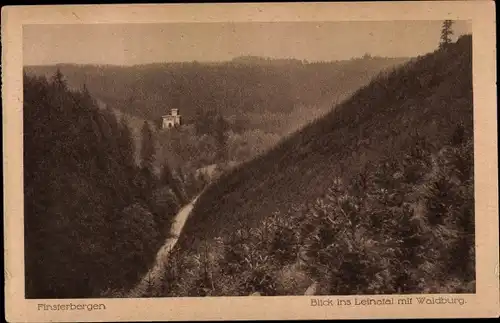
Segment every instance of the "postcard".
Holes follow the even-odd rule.
[[[494,317],[499,316],[498,197],[495,13],[493,1],[416,1],[408,2],[182,4],[11,6],[2,8],[2,83],[4,143],[4,216],[6,321],[14,322],[261,320],[389,318]]]

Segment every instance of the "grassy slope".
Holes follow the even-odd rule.
[[[188,221],[180,243],[185,247],[195,248],[197,242],[218,236],[228,235],[236,229],[248,225],[256,225],[277,210],[286,211],[292,204],[312,202],[325,194],[338,177],[345,182],[352,181],[360,169],[376,163],[386,156],[391,156],[397,161],[414,145],[412,133],[416,131],[434,146],[429,149],[430,154],[436,152],[449,141],[455,132],[458,124],[462,124],[466,138],[471,138],[473,129],[471,37],[463,37],[448,50],[431,53],[410,62],[403,67],[380,76],[361,89],[325,117],[307,126],[284,141],[269,153],[241,166],[224,176],[200,197],[191,217]]]

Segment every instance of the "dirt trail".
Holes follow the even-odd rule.
[[[158,284],[163,276],[168,258],[170,252],[176,244],[178,240],[186,221],[190,214],[199,195],[196,198],[179,210],[171,227],[170,233],[170,237],[166,239],[164,244],[157,253],[155,262],[152,268],[148,271],[134,288],[128,293],[127,297],[132,298],[139,297],[143,297],[148,289],[149,286]]]

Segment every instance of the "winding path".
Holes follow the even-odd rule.
[[[132,298],[143,297],[146,293],[149,286],[158,284],[162,278],[166,268],[166,265],[170,252],[176,244],[178,240],[186,221],[190,214],[200,194],[196,198],[179,210],[174,220],[170,230],[170,235],[166,240],[163,246],[158,251],[154,265],[142,278],[136,286],[128,293],[127,298]]]

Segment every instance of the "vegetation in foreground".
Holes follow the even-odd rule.
[[[475,292],[473,144],[473,128],[471,36],[462,36],[458,41],[417,59],[389,73],[382,74],[325,117],[307,126],[266,154],[224,175],[200,197],[173,254],[163,284],[152,289],[152,296],[246,295],[256,292],[266,295],[300,295],[315,281],[318,294],[446,293]]]

